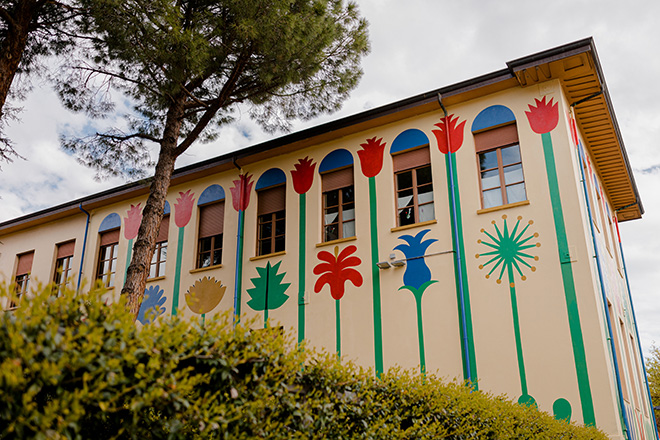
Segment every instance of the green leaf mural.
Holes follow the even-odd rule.
[[[540,247],[540,243],[532,243],[531,240],[537,238],[540,234],[527,232],[533,221],[529,220],[526,226],[521,227],[522,216],[517,216],[517,221],[510,231],[506,215],[502,215],[503,225],[501,229],[496,222],[492,220],[495,230],[494,235],[484,229],[480,230],[487,238],[476,241],[490,250],[476,255],[476,258],[487,257],[488,261],[480,265],[479,270],[488,269],[487,280],[493,273],[497,274],[496,284],[501,284],[504,273],[507,272],[511,304],[518,365],[521,388],[521,395],[517,402],[523,404],[536,405],[536,401],[528,392],[527,382],[524,361],[515,284],[515,274],[523,281],[527,280],[522,270],[530,269],[533,273],[537,268],[531,265],[528,261],[538,261],[538,256],[531,255],[528,250],[536,247]]]
[[[268,327],[268,311],[276,309],[280,307],[288,300],[289,296],[285,293],[291,283],[283,283],[286,272],[278,274],[281,261],[272,266],[269,261],[265,267],[256,267],[258,276],[250,279],[254,287],[246,291],[251,298],[246,304],[256,311],[264,311],[264,327]]]

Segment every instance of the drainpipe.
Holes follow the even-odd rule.
[[[644,358],[640,341],[635,312],[633,305],[631,291],[628,277],[627,268],[624,257],[622,243],[621,243],[618,225],[618,219],[615,218],[617,230],[617,234],[619,241],[619,247],[621,259],[623,266],[629,302],[633,318],[633,321],[637,339],[637,344],[640,357],[642,361],[643,370],[649,406],[650,406],[650,417],[653,423],[653,427],[657,426],[654,408],[652,402],[646,369],[645,367]],[[653,429],[656,440],[659,439],[657,429]],[[617,212],[628,207],[627,206],[614,210]]]
[[[455,194],[455,177],[453,172],[451,140],[450,142],[448,114],[441,100],[442,96],[438,92],[437,100],[443,111],[445,119],[445,131],[448,150],[449,172],[450,188],[451,219],[453,227],[452,236],[456,258],[455,262],[458,275],[458,280],[460,295],[461,324],[463,336],[462,340],[468,380],[472,380],[472,375],[470,361],[470,355],[467,331],[465,303],[464,296],[465,292],[463,282],[463,275],[461,261],[463,257],[461,253],[459,244],[457,210]]]
[[[610,318],[609,309],[607,305],[607,295],[605,290],[600,255],[599,255],[594,228],[589,199],[589,195],[584,174],[584,167],[582,166],[584,153],[580,142],[578,145],[578,162],[582,179],[583,194],[584,193],[592,240],[596,262],[601,294],[607,323],[609,344],[612,355],[612,360],[614,364],[614,369],[617,387],[620,416],[623,420],[624,426],[624,434],[625,438],[630,438],[629,433],[631,432],[623,398],[621,380],[618,365],[618,360],[614,343],[613,334]]]
[[[76,292],[79,292],[82,278],[83,266],[84,259],[86,250],[86,244],[90,219],[90,213],[83,208],[82,201],[79,205],[79,209],[87,216],[85,229],[81,259],[80,263],[79,274],[77,283]]]

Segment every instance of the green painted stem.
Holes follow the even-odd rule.
[[[184,234],[184,227],[179,227],[178,239],[177,246],[177,252],[175,268],[175,275],[173,289],[173,295],[171,315],[177,315],[177,311],[179,300],[180,281],[182,261],[183,248]]]
[[[206,326],[205,325],[205,314],[201,314],[202,322],[202,327]]]
[[[268,310],[269,310],[267,306],[266,307],[264,311],[264,328],[268,328],[268,314],[269,316]]]
[[[128,247],[126,263],[126,269],[124,275],[124,284],[125,284],[127,276],[128,269],[130,265],[132,254],[133,243],[134,239],[129,239],[128,243]]]
[[[550,194],[558,246],[560,264],[566,303],[577,378],[584,423],[595,426],[595,418],[593,402],[588,372],[584,342],[571,263],[563,257],[569,255],[568,241],[562,207],[552,141],[550,133],[543,133],[542,138]]]
[[[521,387],[521,392],[523,396],[528,395],[528,390],[523,356],[521,336],[517,301],[514,281],[513,272],[513,268],[511,264],[509,264],[507,269],[509,280],[511,303],[515,338],[518,364]]]
[[[376,375],[379,376],[383,371],[382,324],[381,299],[380,276],[377,264],[379,262],[378,235],[377,202],[375,177],[369,177],[370,216],[371,240],[371,267],[373,287],[373,310],[374,332],[374,344],[375,366]]]
[[[234,314],[233,321],[235,325],[240,321],[241,305],[242,274],[243,256],[244,245],[243,241],[244,233],[244,210],[238,210],[237,244],[235,282],[234,303]]]
[[[337,357],[341,359],[341,332],[340,309],[340,300],[335,300],[336,306],[336,349]]]
[[[418,335],[419,343],[420,369],[421,374],[424,375],[426,374],[425,351],[424,339],[423,326],[422,315],[421,294],[419,298],[415,295],[417,314]]]
[[[455,279],[460,326],[461,342],[461,350],[464,374],[464,379],[470,381],[473,388],[478,391],[478,379],[471,310],[463,236],[460,197],[458,186],[455,153],[445,154],[447,174],[449,198],[456,202],[449,204],[451,217],[456,220],[451,222],[452,228],[452,235],[457,238],[452,240],[454,256]],[[468,374],[467,365],[468,361],[470,366]],[[454,185],[450,176],[454,176]],[[461,309],[461,301],[464,306],[464,310]]]
[[[306,247],[306,193],[299,194],[299,276],[298,307],[298,344],[301,344],[305,338],[305,287],[306,265],[306,254],[305,256]]]

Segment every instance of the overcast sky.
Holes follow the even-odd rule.
[[[646,212],[643,219],[621,224],[621,232],[642,344],[646,352],[653,342],[660,344],[660,302],[656,293],[660,284],[660,190],[660,149],[655,145],[660,137],[660,105],[658,81],[660,74],[660,25],[660,4],[657,0],[639,1],[553,1],[549,2],[496,0],[359,0],[360,10],[370,23],[371,54],[363,61],[364,77],[340,112],[310,122],[293,124],[295,130],[365,110],[504,68],[508,61],[590,36],[594,39],[620,127]],[[92,173],[58,148],[59,133],[81,129],[89,124],[85,116],[64,111],[47,85],[37,83],[25,103],[20,123],[14,123],[7,131],[25,160],[0,165],[0,222],[122,184],[124,180],[116,179],[96,182]],[[214,144],[193,146],[176,164],[182,166],[263,141],[271,138],[245,116],[223,130],[221,137]]]

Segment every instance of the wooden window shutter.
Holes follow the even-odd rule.
[[[57,259],[69,257],[73,256],[74,252],[75,243],[75,239],[67,242],[59,244],[57,248]]]
[[[204,238],[214,236],[223,233],[224,219],[224,209],[225,205],[223,200],[222,202],[214,203],[200,207],[199,238]]]
[[[265,189],[258,192],[258,215],[270,214],[276,212],[285,210],[286,185],[278,186]]]
[[[430,164],[430,152],[428,146],[413,150],[409,150],[400,154],[392,156],[394,172],[397,172]]]
[[[100,242],[101,246],[103,246],[119,242],[119,235],[120,231],[119,229],[115,229],[113,230],[112,230],[101,233],[101,237]]]
[[[157,243],[163,242],[168,240],[168,236],[170,220],[170,216],[169,215],[165,215],[162,219],[159,229],[158,235],[156,240],[156,244]]]
[[[476,152],[479,152],[490,149],[508,145],[518,143],[518,136],[516,124],[510,124],[504,126],[474,134]]]
[[[322,191],[326,192],[354,185],[354,180],[353,167],[351,166],[346,168],[322,174]]]
[[[28,274],[31,270],[32,265],[34,256],[34,251],[33,251],[18,256],[18,263],[17,267],[16,276]]]

